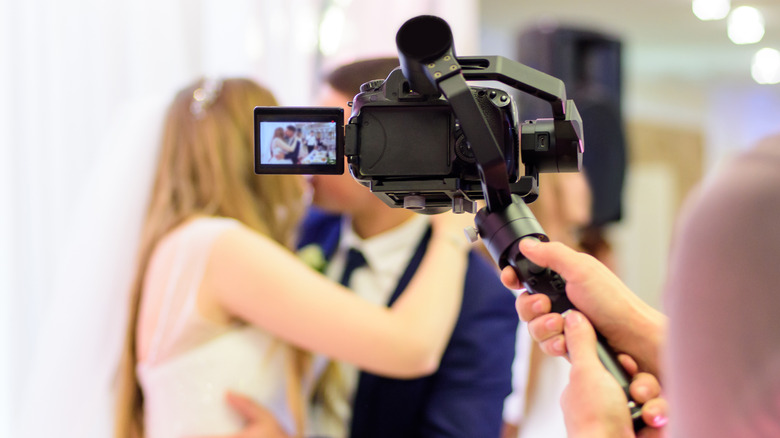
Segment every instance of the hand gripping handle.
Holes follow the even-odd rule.
[[[519,250],[519,245],[515,245],[510,250],[508,261],[529,293],[543,293],[551,299],[551,312],[562,313],[571,309],[576,309],[566,294],[565,288],[566,282],[561,276],[552,270],[535,265],[523,256]],[[623,389],[628,401],[628,406],[635,431],[639,431],[646,426],[641,415],[641,406],[632,400],[629,391],[631,379],[618,360],[615,352],[609,345],[604,337],[597,330],[597,353],[600,360],[605,367],[615,378]],[[536,237],[526,237],[534,239]]]

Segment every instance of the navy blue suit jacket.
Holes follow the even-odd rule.
[[[494,266],[480,255],[473,251],[469,256],[462,306],[457,323],[437,371],[430,376],[414,379],[394,379],[361,372],[353,406],[351,438],[447,437],[480,438],[498,437],[501,431],[503,402],[511,390],[511,365],[514,357],[516,332],[518,321],[514,306],[514,296],[500,282]],[[328,260],[337,249],[340,236],[341,217],[311,210],[303,222],[300,247],[313,243],[320,245]],[[427,246],[428,234],[417,249],[406,274],[414,274]],[[392,304],[406,284],[401,284],[388,304]],[[409,278],[402,278],[401,282],[408,282]]]

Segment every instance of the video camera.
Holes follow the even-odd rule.
[[[397,40],[402,68],[391,71],[386,79],[366,82],[352,101],[352,113],[342,138],[340,124],[344,114],[340,108],[304,108],[260,107],[255,110],[255,169],[257,173],[342,173],[345,155],[351,175],[392,207],[404,207],[424,213],[437,213],[448,210],[474,212],[474,201],[485,198],[478,162],[480,154],[500,162],[501,175],[494,175],[506,181],[509,193],[518,194],[530,202],[538,195],[538,173],[577,171],[581,167],[583,147],[580,117],[573,102],[566,99],[564,84],[560,80],[503,57],[456,57],[452,48],[452,36],[447,23],[437,17],[423,16],[410,20],[399,30]],[[275,124],[295,125],[304,131],[321,131],[323,122],[330,124],[329,140],[324,150],[305,150],[297,160],[275,160],[270,145]],[[546,100],[551,104],[553,117],[519,123],[515,104],[509,93],[500,89],[465,85],[467,81],[498,81]],[[471,100],[473,104],[463,105],[430,83],[429,77],[440,83],[448,78],[455,79],[459,86],[455,92],[469,95],[457,97],[459,101]],[[420,55],[431,49],[447,52],[442,58],[443,64],[432,68],[420,61]],[[468,135],[469,125],[486,125],[489,139],[484,129],[478,129],[476,135]]]
[[[344,156],[354,179],[366,186],[389,206],[406,208],[429,214],[440,213],[451,209],[457,213],[474,212],[477,200],[484,199],[487,205],[475,213],[475,229],[466,232],[473,241],[481,237],[488,251],[500,267],[511,266],[529,293],[543,293],[550,297],[553,312],[561,312],[574,308],[565,293],[565,280],[553,271],[533,264],[520,253],[518,242],[525,238],[547,241],[547,236],[526,204],[538,197],[538,177],[540,172],[575,172],[580,170],[584,148],[581,118],[573,101],[567,99],[563,81],[503,57],[459,57],[455,55],[450,27],[443,19],[432,16],[419,16],[409,20],[398,31],[396,39],[401,67],[389,73],[386,79],[366,82],[352,101],[352,115],[344,129],[342,108],[305,108],[259,107],[255,109],[255,173],[343,173]],[[467,81],[496,81],[549,102],[553,117],[518,123],[515,105],[509,94],[501,89],[469,86]],[[628,387],[630,379],[607,342],[600,337],[598,352],[601,361],[622,386],[629,401]],[[328,141],[304,143],[296,137],[278,135],[282,125],[309,138],[320,138]],[[630,400],[629,407],[636,431],[644,426],[640,407]]]

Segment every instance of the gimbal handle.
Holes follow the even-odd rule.
[[[533,214],[520,196],[514,195],[512,205],[501,211],[491,212],[486,206],[476,213],[475,225],[489,252],[502,269],[507,266],[512,266],[518,278],[530,294],[543,293],[551,299],[551,312],[562,313],[575,307],[568,298],[565,288],[566,282],[557,272],[536,265],[523,256],[519,249],[520,240],[527,238],[543,241],[549,240]],[[603,336],[597,332],[597,353],[600,360],[605,367],[615,378],[622,388],[626,396],[635,432],[645,427],[641,414],[641,406],[632,400],[629,391],[630,377],[620,364],[614,351]]]

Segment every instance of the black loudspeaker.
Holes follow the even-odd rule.
[[[621,42],[615,38],[595,31],[562,27],[539,27],[523,31],[519,37],[517,61],[561,79],[565,83],[568,97],[574,99],[582,117],[585,142],[583,165],[593,194],[592,226],[598,227],[620,220],[622,212],[622,193],[627,157],[625,136],[621,105],[622,70],[621,65]],[[518,95],[517,100],[522,120],[537,118],[550,110],[548,104],[526,95]]]

